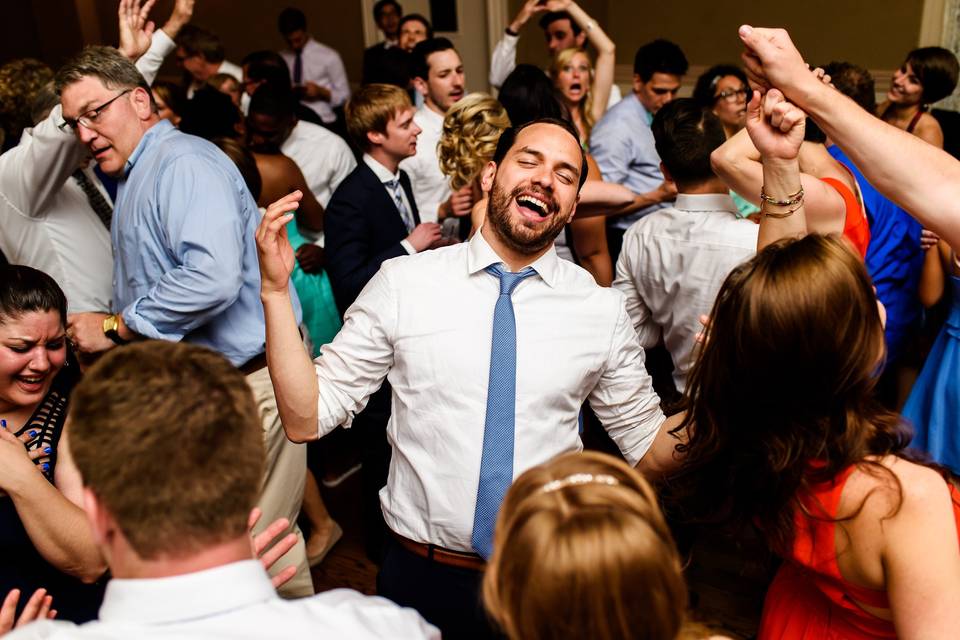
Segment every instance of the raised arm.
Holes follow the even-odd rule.
[[[270,205],[262,219],[257,231],[256,238],[261,277],[261,299],[264,309],[267,364],[274,389],[280,418],[288,437],[297,443],[318,438],[318,387],[312,362],[300,336],[289,288],[290,277],[295,263],[294,253],[286,232],[286,225],[292,218],[302,196],[302,192],[296,191]]]
[[[193,12],[194,0],[176,0],[171,16],[160,31],[155,31],[153,22],[147,20],[155,0],[120,0],[118,9],[120,52],[135,62],[137,67],[148,83],[152,84],[167,55],[176,48],[174,40],[183,26],[189,22]]]
[[[596,22],[577,3],[570,0],[549,0],[546,4],[548,11],[567,11],[575,22],[586,35],[589,42],[597,52],[592,90],[593,100],[592,106],[594,121],[598,121],[606,110],[614,80],[616,45]]]
[[[877,119],[841,93],[813,78],[786,30],[755,28],[745,25],[740,30],[740,37],[748,49],[742,58],[754,84],[778,87],[787,98],[811,116],[832,141],[842,148],[873,186],[942,237],[952,246],[960,245],[960,163],[950,155],[916,137]]]
[[[508,27],[504,35],[495,47],[492,55],[489,76],[489,83],[498,89],[516,66],[516,52],[518,39],[520,31],[533,15],[547,10],[545,5],[541,4],[538,0],[526,0],[518,13]]]

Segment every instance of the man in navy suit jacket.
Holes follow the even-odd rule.
[[[365,154],[355,170],[343,180],[331,198],[325,213],[325,242],[327,271],[339,310],[344,313],[385,260],[426,250],[441,242],[441,226],[436,223],[420,223],[409,179],[399,167],[400,160],[415,154],[417,137],[421,130],[413,120],[414,109],[405,90],[392,85],[372,84],[363,87],[352,96],[345,109],[348,131]],[[370,398],[366,408],[354,418],[352,430],[360,438],[363,468],[363,505],[367,553],[374,561],[379,561],[386,535],[378,494],[386,482],[390,453],[385,431],[390,414],[390,385],[385,381],[380,390]]]

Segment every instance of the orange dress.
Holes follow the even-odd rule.
[[[795,517],[795,537],[791,556],[785,559],[766,595],[758,640],[867,640],[897,638],[894,625],[863,610],[856,602],[872,607],[888,609],[890,605],[885,591],[869,589],[846,581],[839,571],[835,542],[835,522],[808,517],[801,509],[797,509]],[[836,517],[843,487],[857,465],[853,465],[840,473],[830,482],[814,486],[800,499],[806,511],[831,519]],[[951,485],[956,522],[960,531],[960,493]]]
[[[865,259],[870,239],[870,231],[868,219],[863,206],[855,193],[841,181],[833,178],[819,178],[837,191],[843,199],[845,204],[845,222],[843,235],[853,246],[862,259]]]

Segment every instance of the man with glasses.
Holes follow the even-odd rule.
[[[112,231],[114,260],[112,314],[84,313],[69,315],[67,335],[82,355],[94,355],[140,338],[192,342],[221,353],[245,375],[257,401],[268,456],[260,504],[266,523],[283,516],[295,523],[303,493],[306,465],[306,449],[285,439],[266,365],[263,310],[259,301],[260,282],[253,234],[260,219],[258,207],[233,162],[210,142],[178,132],[168,121],[160,119],[148,85],[134,66],[113,48],[89,46],[60,69],[55,78],[65,127],[73,130],[103,171],[119,180]],[[313,593],[302,538],[276,572],[293,563],[298,566],[298,575],[283,588],[284,595],[301,596]]]
[[[669,41],[659,39],[641,46],[636,53],[634,64],[633,92],[607,111],[593,129],[590,139],[590,151],[597,162],[604,180],[624,185],[640,196],[644,206],[635,213],[609,220],[607,236],[612,260],[617,260],[625,230],[635,221],[654,210],[667,206],[675,198],[676,186],[664,179],[650,126],[657,111],[676,97],[689,64],[679,46]]]

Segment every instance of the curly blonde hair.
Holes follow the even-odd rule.
[[[585,88],[585,92],[580,102],[580,111],[583,128],[583,133],[582,137],[584,141],[588,140],[595,122],[593,111],[593,95],[592,90],[595,71],[592,59],[585,49],[577,47],[571,47],[561,51],[555,56],[550,71],[551,77],[556,87],[556,80],[565,67],[571,63],[575,55],[582,54],[586,58],[589,68],[589,78]]]
[[[0,67],[0,126],[11,139],[17,139],[23,129],[34,125],[31,109],[33,99],[45,85],[53,80],[54,72],[49,66],[35,59],[25,58],[11,61]]]
[[[500,136],[511,124],[506,111],[496,99],[486,93],[469,93],[450,108],[444,119],[441,138],[437,148],[438,159],[442,173],[450,178],[450,187],[455,191],[469,184],[478,176],[485,165],[492,159]]]

